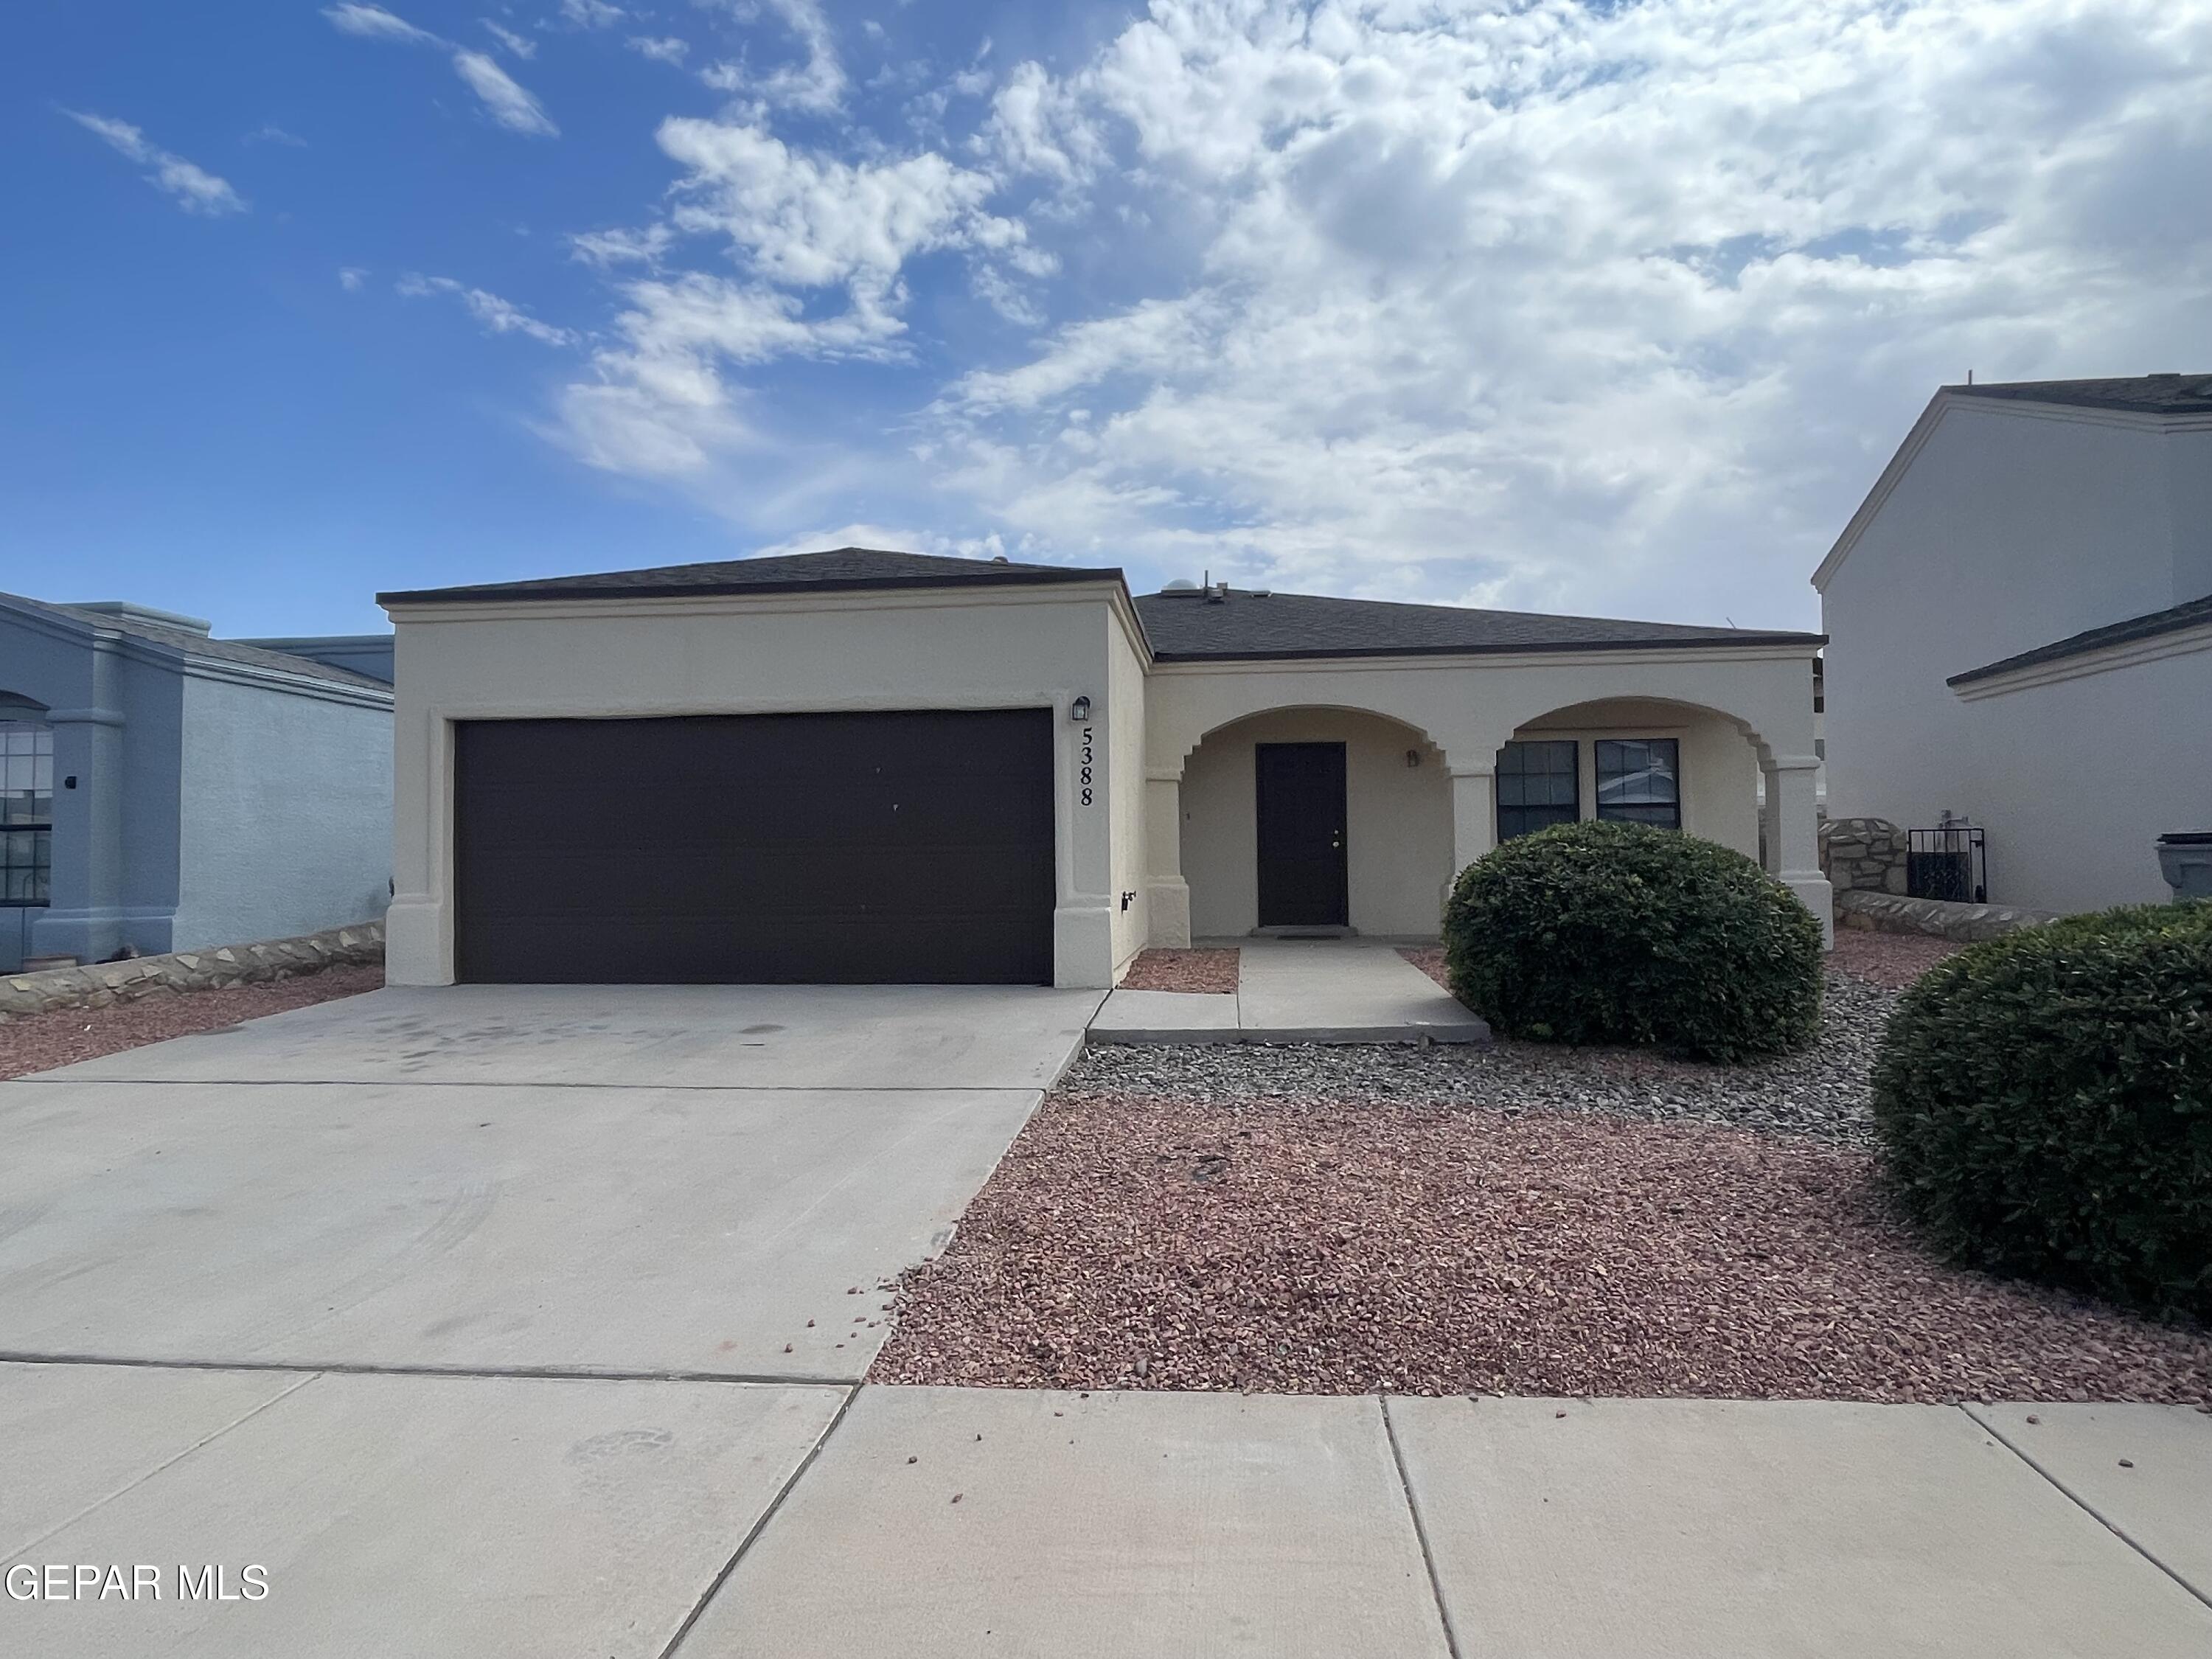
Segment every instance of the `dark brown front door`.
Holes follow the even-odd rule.
[[[460,723],[455,741],[456,974],[473,982],[1050,983],[1054,839],[1051,714],[1042,708],[617,720],[537,720]]]
[[[1262,926],[1343,926],[1348,923],[1345,746],[1340,742],[1256,744],[1258,925]]]

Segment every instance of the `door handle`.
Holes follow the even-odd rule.
[[[1332,849],[1341,849],[1343,843],[1343,832],[1340,830],[1332,833],[1331,844]]]

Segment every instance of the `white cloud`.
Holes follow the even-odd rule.
[[[654,223],[637,231],[620,228],[572,234],[568,240],[576,259],[603,270],[626,264],[657,265],[673,243],[674,233],[664,223]]]
[[[273,123],[267,123],[252,133],[246,135],[243,142],[248,144],[273,143],[287,148],[307,148],[307,141]]]
[[[346,292],[359,292],[363,286],[368,273],[366,268],[353,266],[340,267],[337,276],[340,285]]]
[[[580,337],[574,332],[542,321],[501,296],[445,276],[425,276],[410,272],[399,278],[394,290],[405,298],[446,295],[459,299],[471,315],[489,332],[501,335],[514,333],[550,346],[569,346],[578,343]]]
[[[371,4],[344,3],[324,8],[324,14],[340,31],[367,39],[432,47],[449,53],[455,71],[477,97],[488,115],[498,125],[512,131],[532,137],[556,137],[559,130],[537,99],[514,81],[488,55],[459,46]],[[506,41],[506,32],[489,23],[495,36]]]
[[[509,130],[526,136],[556,137],[559,130],[536,98],[518,84],[489,57],[472,51],[458,49],[452,57],[455,70],[477,94],[495,122]]]
[[[803,58],[764,74],[756,74],[746,64],[724,62],[708,65],[700,71],[702,82],[718,91],[750,94],[763,112],[775,107],[810,114],[833,114],[842,107],[848,83],[828,20],[817,0],[764,0],[766,7],[780,18],[802,49]],[[721,0],[742,15],[750,15],[750,8]],[[702,4],[716,4],[718,0],[699,0]]]
[[[561,427],[568,445],[593,465],[663,477],[698,476],[717,458],[756,444],[726,370],[793,356],[823,360],[884,359],[899,355],[908,293],[902,274],[908,261],[922,253],[954,250],[1012,261],[1025,252],[1021,227],[982,210],[992,180],[931,154],[854,164],[794,149],[756,125],[672,117],[659,129],[660,148],[684,168],[668,219],[640,231],[595,232],[571,239],[575,255],[605,270],[635,263],[657,271],[680,234],[724,240],[748,273],[741,279],[714,274],[653,275],[624,285],[618,344],[595,357],[593,380],[568,388]]]
[[[514,56],[526,61],[535,59],[538,47],[537,43],[491,19],[482,19],[483,25],[498,44]]]
[[[688,42],[675,37],[633,37],[627,38],[626,44],[629,48],[649,58],[674,66],[681,66],[689,51]]]
[[[322,14],[343,32],[361,37],[407,44],[441,44],[437,37],[374,5],[362,3],[343,3],[325,7]]]
[[[148,181],[173,197],[185,210],[214,216],[247,210],[247,204],[227,180],[176,155],[148,143],[141,128],[122,120],[86,112],[64,111],[70,118],[106,141],[116,151],[144,168]]]
[[[977,138],[990,164],[1057,191],[1030,216],[1085,238],[1114,234],[1122,283],[1153,297],[1091,303],[1036,349],[969,370],[939,400],[931,465],[994,524],[1072,553],[1109,543],[1127,557],[1340,591],[1753,621],[1811,621],[1808,573],[1934,385],[1978,364],[1984,376],[2129,372],[2212,349],[2212,229],[2162,211],[2212,164],[2212,15],[2129,0],[1867,0],[1811,9],[1788,0],[1650,0],[1632,7],[1153,3],[1149,14],[1063,76],[1026,64],[1010,72]]]
[[[562,0],[561,14],[566,21],[580,27],[593,29],[608,27],[620,21],[626,15],[622,9],[600,0]]]
[[[2179,210],[2212,173],[2212,12],[2141,0],[1642,0],[1635,5],[1522,0],[1154,0],[1115,34],[1060,65],[1005,64],[985,107],[959,102],[952,70],[894,64],[876,89],[900,114],[931,117],[909,151],[841,120],[850,90],[822,8],[787,0],[772,9],[796,50],[703,70],[734,100],[720,119],[665,122],[659,143],[681,169],[664,210],[642,226],[571,238],[573,256],[606,272],[619,314],[551,430],[594,465],[664,479],[756,525],[764,477],[852,491],[825,507],[793,485],[771,533],[866,517],[954,537],[995,533],[1025,556],[1104,557],[1167,575],[1196,569],[1321,590],[1751,623],[1812,621],[1807,574],[1936,382],[1959,378],[2129,372],[2212,358],[2212,224]],[[869,362],[836,441],[799,446],[790,404],[754,408],[762,364]],[[1013,325],[977,328],[975,295]]]

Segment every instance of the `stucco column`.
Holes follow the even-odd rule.
[[[1816,778],[1820,762],[1816,756],[1778,756],[1761,765],[1768,797],[1769,862],[1772,873],[1796,893],[1821,923],[1824,945],[1833,946],[1833,912],[1832,887],[1819,868],[1816,809]]]
[[[1148,943],[1157,947],[1180,948],[1190,945],[1189,894],[1181,867],[1181,774],[1148,773],[1146,784],[1146,855]]]
[[[53,819],[50,905],[31,925],[31,954],[73,956],[82,962],[97,962],[113,955],[123,945],[123,854],[124,716],[120,706],[120,664],[112,637],[94,637],[87,706],[52,708],[45,717],[53,731]]]
[[[1439,916],[1461,872],[1496,846],[1495,784],[1493,770],[1453,769],[1450,772],[1453,823],[1454,862],[1443,884]]]

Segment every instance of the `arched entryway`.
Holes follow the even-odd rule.
[[[1184,760],[1178,805],[1182,876],[1188,891],[1190,934],[1195,938],[1243,936],[1256,930],[1308,931],[1343,927],[1370,936],[1429,938],[1438,931],[1438,890],[1453,852],[1450,786],[1443,755],[1420,730],[1370,711],[1325,705],[1273,709],[1235,720],[1208,732]]]

